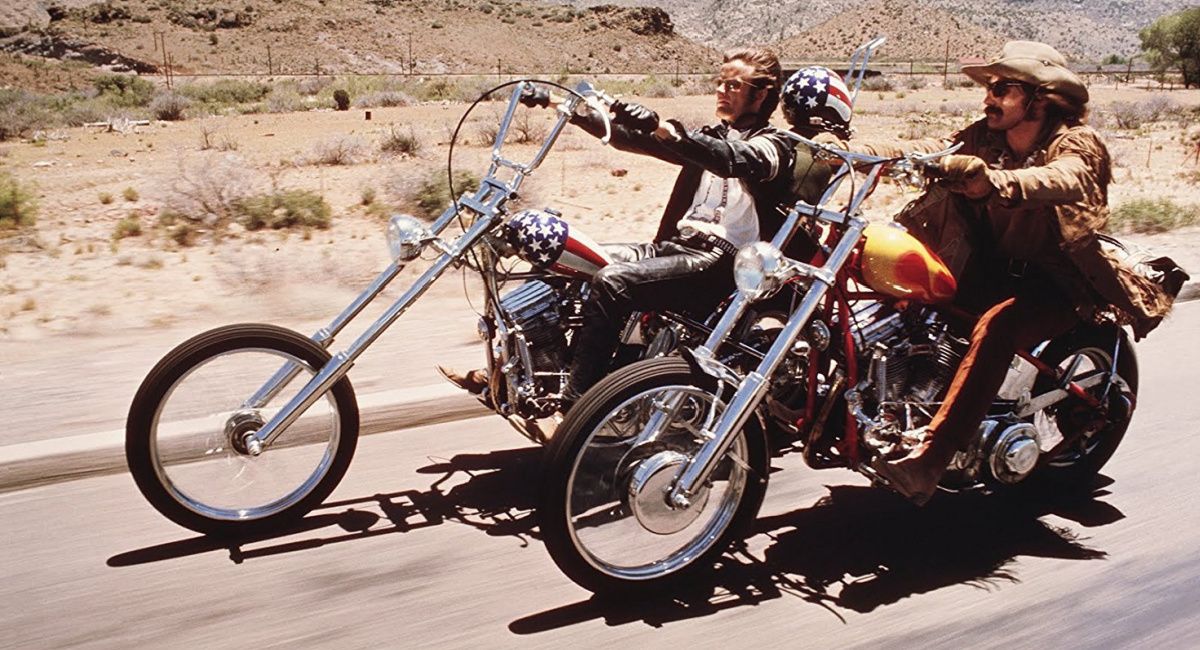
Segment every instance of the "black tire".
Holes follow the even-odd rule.
[[[1035,477],[1054,485],[1064,487],[1086,488],[1114,454],[1128,428],[1131,412],[1116,401],[1122,398],[1115,386],[1110,395],[1109,420],[1091,436],[1081,440],[1080,444],[1047,461]],[[1117,372],[1130,388],[1135,404],[1138,387],[1138,367],[1134,349],[1123,330],[1113,327],[1106,328],[1083,326],[1049,344],[1040,358],[1050,366],[1060,366],[1080,352],[1111,366],[1111,356],[1119,337],[1120,343],[1117,362]],[[1043,412],[1052,417],[1054,426],[1068,426],[1069,422],[1059,425],[1059,421],[1073,413],[1085,413],[1090,410],[1077,399],[1069,398]],[[1039,379],[1033,393],[1038,394],[1053,387],[1048,380]],[[1098,387],[1091,392],[1099,398],[1102,389]]]
[[[717,518],[716,523],[706,524],[696,539],[713,539],[696,543],[695,554],[666,570],[665,566],[677,561],[645,560],[655,569],[642,576],[619,575],[599,565],[603,563],[577,541],[571,506],[573,497],[590,498],[607,493],[602,502],[618,500],[619,504],[607,508],[595,528],[626,520],[637,535],[652,535],[632,514],[629,505],[615,496],[629,484],[627,480],[639,460],[646,460],[654,450],[634,452],[648,446],[675,444],[667,442],[621,448],[628,440],[607,445],[618,450],[609,458],[618,459],[611,474],[591,475],[612,479],[606,490],[604,481],[595,481],[572,494],[573,478],[584,453],[603,453],[605,443],[588,444],[610,421],[619,421],[618,408],[629,404],[634,412],[638,397],[668,386],[694,387],[710,396],[715,383],[710,377],[694,374],[684,359],[673,357],[642,360],[607,376],[574,405],[556,431],[548,449],[539,506],[539,519],[544,541],[553,560],[572,581],[599,595],[646,595],[680,587],[711,569],[718,556],[735,540],[743,537],[749,530],[761,505],[767,485],[769,458],[765,437],[756,417],[743,430],[734,448],[741,450],[749,471],[727,459],[718,473],[727,486],[715,507],[710,499],[699,509]],[[619,538],[631,548],[644,548],[633,535]],[[689,446],[686,434],[676,438]],[[579,520],[597,515],[579,514]],[[626,517],[613,516],[622,511]]]
[[[345,376],[257,458],[249,455],[230,439],[229,428],[237,416],[252,430],[267,418],[261,411],[279,407],[331,359],[328,352],[310,339],[290,330],[263,324],[238,324],[213,329],[189,339],[172,350],[150,371],[134,397],[127,420],[125,450],[127,463],[139,490],[155,509],[172,521],[191,530],[218,537],[237,537],[281,529],[301,518],[326,499],[345,474],[358,442],[359,415],[353,388]],[[262,409],[243,409],[243,401],[287,362],[298,362],[302,371]],[[258,507],[240,505],[237,500],[254,498],[256,476],[268,490],[276,493],[275,482],[289,490],[289,473],[303,479],[294,489],[279,496],[263,496],[269,501]],[[227,489],[238,493],[227,499],[210,493]],[[313,440],[325,441],[324,448],[308,443]],[[245,360],[245,369],[235,364]]]

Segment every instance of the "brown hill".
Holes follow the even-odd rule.
[[[926,14],[938,9],[1005,39],[1032,39],[1051,43],[1070,56],[1082,61],[1097,61],[1110,54],[1131,55],[1139,49],[1138,30],[1161,16],[1195,4],[1195,0],[922,0],[920,4],[905,4],[905,13],[898,22],[884,26],[889,43],[880,54],[900,48],[921,48],[925,38],[918,32],[914,38],[899,38],[898,34],[909,23],[927,24]],[[623,5],[644,5],[661,7],[671,15],[680,33],[702,43],[718,47],[747,43],[773,44],[809,31],[818,25],[848,13],[862,16],[863,0],[605,0]],[[844,43],[821,52],[819,58],[838,59],[845,56]],[[576,6],[592,4],[596,0],[562,0]],[[938,58],[944,55],[944,38]],[[818,39],[816,48],[824,46]]]
[[[858,9],[838,15],[778,44],[780,56],[787,60],[824,59],[831,55],[844,57],[859,45],[879,35],[888,36],[887,44],[877,52],[877,60],[903,61],[908,60],[942,60],[948,51],[952,61],[965,57],[985,57],[997,51],[1006,39],[1001,35],[978,26],[956,15],[940,9],[918,8],[917,4],[906,0],[877,0]]]
[[[718,54],[677,34],[669,16],[659,9],[606,6],[578,9],[539,2],[500,0],[486,2],[387,0],[240,0],[112,0],[95,4],[72,0],[74,7],[47,2],[50,24],[40,33],[27,32],[0,42],[4,51],[44,54],[61,40],[98,45],[124,58],[160,67],[164,63],[163,43],[174,68],[180,73],[395,73],[518,72],[542,73],[665,72],[709,69]]]

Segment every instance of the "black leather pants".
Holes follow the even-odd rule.
[[[616,348],[621,329],[632,312],[659,310],[685,311],[705,315],[733,291],[732,255],[671,240],[652,244],[605,245],[606,251],[617,261],[600,270],[594,278],[584,308],[584,326],[575,334],[574,351],[564,402],[572,403],[608,372],[610,360]]]

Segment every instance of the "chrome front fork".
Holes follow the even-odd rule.
[[[727,453],[737,434],[745,425],[765,395],[772,376],[808,323],[861,238],[866,222],[859,218],[852,218],[846,231],[824,266],[819,268],[809,267],[807,273],[812,282],[803,299],[757,368],[740,381],[728,407],[722,413],[711,434],[679,474],[667,497],[669,505],[678,508],[689,508],[691,496],[708,481],[719,460]]]
[[[484,215],[478,217],[468,230],[453,243],[449,245],[429,269],[378,319],[345,350],[335,354],[301,390],[288,401],[286,405],[257,431],[246,434],[243,444],[251,454],[271,445],[277,437],[347,373],[357,358],[392,324],[451,266],[488,231],[494,226],[497,217]],[[253,408],[261,407],[301,371],[289,364],[278,371],[247,403],[253,402]],[[345,326],[343,316],[356,314],[369,299],[379,292],[400,270],[400,265],[393,263],[359,299],[344,311],[329,329],[332,332]]]

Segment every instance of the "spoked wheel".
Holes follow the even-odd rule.
[[[702,445],[700,433],[713,408],[713,383],[706,377],[693,375],[687,363],[677,357],[641,361],[610,375],[575,404],[553,437],[539,512],[544,540],[555,563],[575,582],[598,594],[650,592],[672,587],[707,569],[732,541],[744,533],[757,514],[765,492],[769,461],[762,432],[756,423],[743,428],[707,483],[693,496],[688,507],[669,506],[666,497],[675,476]],[[647,423],[668,410],[674,413],[654,435],[647,436]]]
[[[126,458],[139,490],[160,513],[184,527],[215,536],[237,536],[273,529],[299,519],[323,501],[343,477],[356,447],[359,422],[357,405],[348,378],[341,379],[258,456],[246,447],[245,434],[258,430],[311,379],[331,357],[322,347],[296,332],[268,325],[246,324],[218,328],[192,338],[171,351],[151,370],[134,398],[127,421]],[[250,400],[278,370],[292,368],[296,374],[277,394],[257,405]]]
[[[1047,461],[1041,477],[1055,483],[1083,486],[1105,465],[1115,452],[1128,427],[1138,388],[1138,369],[1134,351],[1124,334],[1115,329],[1085,328],[1052,343],[1042,355],[1042,361],[1065,370],[1079,357],[1075,375],[1079,376],[1093,370],[1106,370],[1112,367],[1114,352],[1117,356],[1117,373],[1126,383],[1133,394],[1127,395],[1115,387],[1109,393],[1103,414],[1075,398],[1069,398],[1035,415],[1035,426],[1055,439],[1060,435],[1066,437],[1079,433],[1078,440]],[[1103,384],[1087,390],[1096,398],[1102,398],[1103,388]],[[1043,379],[1033,393],[1037,394],[1051,387]]]

